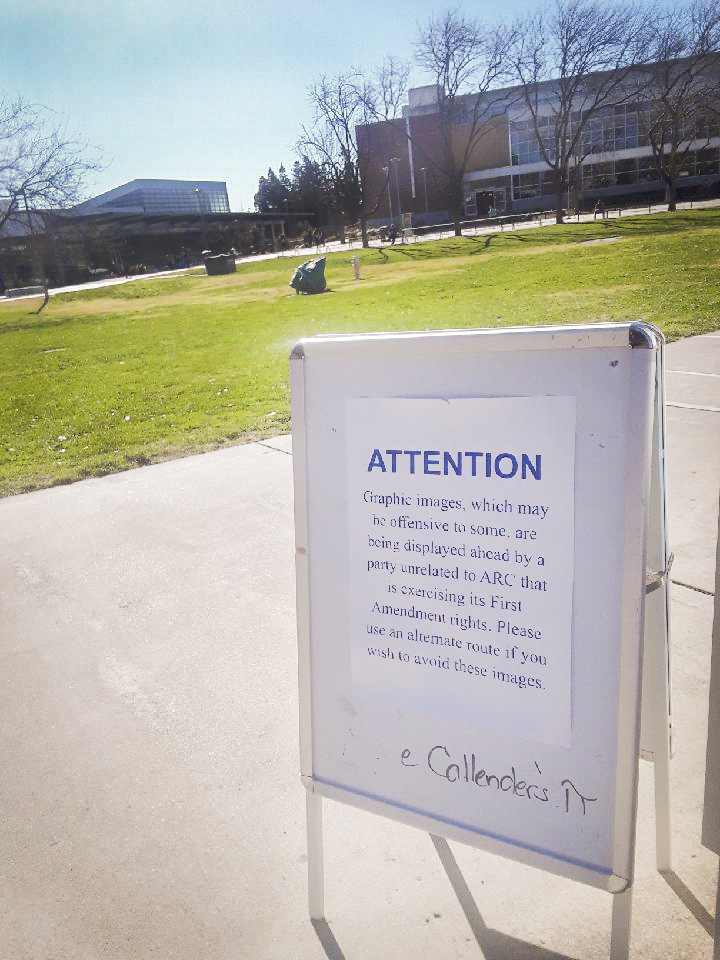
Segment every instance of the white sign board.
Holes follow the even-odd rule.
[[[575,412],[574,397],[535,397],[452,399],[351,399],[347,401],[348,503],[351,562],[353,699],[375,699],[421,716],[427,713],[496,731],[569,747],[571,723],[571,614],[573,559]]]
[[[638,755],[645,544],[657,339],[645,325],[603,325],[385,336],[320,337],[300,342],[292,358],[302,775],[308,790],[616,892],[631,883]]]

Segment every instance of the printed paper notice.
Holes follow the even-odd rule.
[[[459,722],[534,741],[569,746],[571,737],[571,632],[573,576],[575,405],[574,397],[537,396],[529,397],[449,399],[351,399],[346,405],[351,597],[351,663],[354,696],[382,702],[407,715],[438,714]]]

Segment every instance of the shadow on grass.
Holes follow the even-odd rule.
[[[560,245],[574,242],[579,243],[608,236],[633,236],[644,235],[651,237],[660,234],[676,234],[696,229],[700,226],[720,229],[720,211],[705,211],[699,212],[665,213],[619,217],[575,223],[568,221],[561,225],[551,224],[533,230],[501,231],[489,235],[493,243],[513,241],[530,245]],[[465,239],[481,241],[487,239],[479,236]]]
[[[414,261],[436,259],[458,255],[458,251],[448,247],[439,240],[410,245],[402,244],[376,248],[377,253],[384,263],[394,260],[400,261],[402,259]],[[393,253],[395,256],[388,255]]]
[[[399,243],[374,246],[362,252],[362,261],[365,265],[416,262],[445,258],[449,259],[496,250],[511,250],[517,248],[547,247],[579,244],[612,236],[634,238],[643,236],[670,235],[695,230],[699,227],[720,228],[720,211],[714,211],[644,214],[578,222],[567,221],[560,225],[551,223],[535,228],[508,229],[480,234],[465,233],[460,237],[431,239],[420,243]]]
[[[487,251],[494,247],[496,248],[510,244],[514,241],[518,243],[525,244],[531,243],[535,238],[519,232],[506,233],[502,232],[479,236],[468,237],[467,239],[472,241],[476,245],[476,249],[470,251],[470,255],[473,256]]]
[[[28,311],[25,318],[19,319],[11,323],[3,324],[0,315],[0,335],[29,331],[58,330],[66,326],[91,323],[95,325],[98,321],[98,316],[92,316],[53,318],[52,314],[47,314],[42,320],[38,320],[36,310]]]
[[[695,230],[700,226],[706,226],[712,228],[720,228],[720,212],[704,211],[702,217],[688,213],[666,213],[609,218],[574,224],[568,223],[562,225],[561,231],[556,240],[551,239],[550,231],[542,228],[544,242],[560,242],[577,239],[590,239],[589,233],[598,232],[607,235],[644,235],[651,237],[660,234],[672,234]]]

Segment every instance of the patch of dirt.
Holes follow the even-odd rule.
[[[269,302],[286,296],[290,293],[295,293],[289,287],[279,287],[254,288],[250,290],[237,289],[212,296],[212,304],[254,302]],[[185,299],[197,303],[204,303],[208,302],[204,296],[195,294],[191,297]]]
[[[580,245],[575,243],[563,243],[561,244],[551,244],[540,246],[534,246],[530,247],[520,246],[516,248],[492,251],[495,257],[502,256],[508,257],[521,256],[559,252],[567,252],[576,249]]]
[[[434,263],[422,261],[403,264],[394,264],[390,267],[373,265],[362,268],[362,280],[356,280],[350,276],[346,278],[336,276],[332,278],[332,289],[361,289],[370,287],[385,286],[404,282],[409,279],[420,279],[432,274],[439,274],[448,275],[459,272],[465,265],[479,262],[475,257],[469,258],[452,258],[450,267],[447,261]]]
[[[589,245],[598,245],[614,243],[620,241],[622,238],[618,236],[609,237],[583,241],[581,243],[582,246]]]
[[[77,317],[97,315],[99,320],[106,316],[122,314],[132,315],[141,312],[149,312],[177,305],[221,304],[225,302],[239,303],[251,301],[269,301],[285,296],[287,292],[285,287],[247,288],[239,283],[219,291],[213,291],[209,294],[201,288],[190,291],[175,292],[170,294],[155,294],[124,300],[112,298],[98,298],[86,301],[78,300],[68,304],[58,303],[54,312],[56,317],[70,315]]]

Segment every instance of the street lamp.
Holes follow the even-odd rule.
[[[398,217],[401,218],[402,214],[400,197],[398,171],[398,164],[400,163],[400,159],[396,157],[392,157],[389,162],[393,166],[395,174],[395,182],[397,199]]]
[[[388,194],[389,214],[390,223],[392,223],[393,219],[392,201],[390,185],[390,165],[382,167],[382,169],[385,174],[387,178],[387,190]]]

